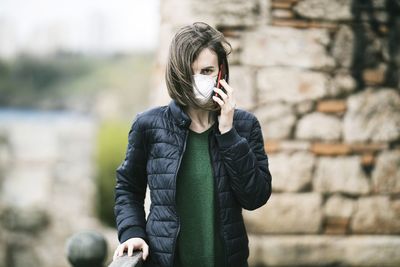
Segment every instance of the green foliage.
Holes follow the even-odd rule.
[[[11,61],[0,60],[0,106],[26,107],[44,109],[63,109],[71,107],[71,101],[84,103],[73,106],[84,106],[94,101],[98,92],[105,90],[111,90],[125,101],[121,101],[121,108],[127,112],[128,116],[146,107],[151,75],[153,69],[154,53],[138,53],[127,55],[114,55],[98,57],[83,55],[59,54],[42,58],[22,55]],[[133,106],[137,110],[132,110]]]
[[[44,99],[52,99],[56,100],[63,93],[57,89],[59,84],[68,82],[83,76],[89,72],[90,66],[86,61],[73,57],[56,56],[51,58],[37,58],[29,56],[21,56],[10,62],[0,61],[0,106],[36,107]]]
[[[97,184],[98,188],[97,201],[97,214],[101,221],[110,226],[114,227],[115,223],[113,207],[114,207],[114,194],[116,170],[119,165],[121,164],[125,157],[126,150],[130,126],[128,122],[116,121],[105,121],[100,126],[98,133],[97,168]]]

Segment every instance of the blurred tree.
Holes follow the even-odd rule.
[[[113,210],[114,202],[114,198],[115,176],[117,167],[119,166],[125,157],[125,153],[127,144],[129,127],[130,127],[129,123],[120,121],[104,121],[100,126],[98,134],[97,169],[97,213],[102,222],[113,227],[115,226],[114,214]]]

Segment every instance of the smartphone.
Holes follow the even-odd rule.
[[[226,82],[228,78],[227,70],[224,64],[222,64],[221,63],[220,68],[218,75],[217,81],[217,85],[216,87],[223,90],[225,93],[226,91],[222,86],[220,82],[221,79],[224,79]],[[219,97],[218,93],[215,93],[214,95]]]

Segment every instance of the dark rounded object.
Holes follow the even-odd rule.
[[[75,234],[68,239],[66,245],[66,251],[67,257],[72,266],[77,267],[102,267],[107,255],[107,245],[106,241],[102,235],[98,233],[91,231],[84,231]]]

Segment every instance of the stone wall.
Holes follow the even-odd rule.
[[[69,112],[7,111],[1,110],[0,115],[0,267],[11,267],[64,267],[69,266],[64,252],[65,240],[71,235],[81,230],[88,229],[101,231],[109,236],[110,249],[114,249],[116,245],[116,234],[114,230],[103,229],[94,215],[94,200],[96,188],[94,177],[94,149],[97,124],[93,118]]]
[[[169,44],[174,32],[183,25],[197,21],[204,21],[222,31],[234,48],[229,60],[231,69],[230,85],[236,89],[238,106],[254,112],[261,122],[273,180],[273,194],[268,204],[255,211],[244,211],[251,247],[250,263],[254,266],[400,266],[400,147],[400,7],[398,1],[326,0],[254,0],[250,1],[226,0],[192,0],[188,1],[166,0],[161,2],[161,28],[159,52],[152,99],[154,105],[166,104],[169,100],[164,83],[164,71]]]

